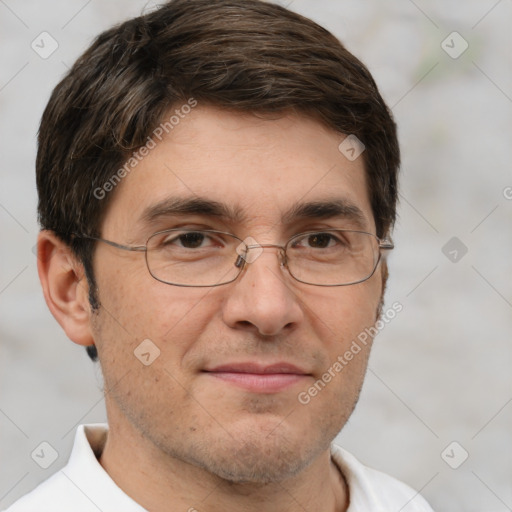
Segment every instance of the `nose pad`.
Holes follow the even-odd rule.
[[[262,247],[255,239],[251,237],[247,237],[244,241],[239,244],[236,249],[238,256],[235,266],[240,269],[243,265],[242,260],[248,263],[252,263],[260,256],[263,251]]]
[[[234,265],[242,270],[246,263],[252,263],[258,259],[263,252],[264,248],[273,248],[278,249],[276,257],[277,256],[280,266],[284,268],[288,269],[286,250],[285,247],[273,244],[259,244],[252,237],[248,237],[241,243],[240,243],[236,249],[238,256]]]
[[[288,269],[287,258],[287,256],[284,247],[276,247],[279,249],[278,252],[277,256],[281,267],[284,268]]]
[[[235,267],[239,268],[239,269],[243,267],[245,263],[245,258],[240,255],[239,254],[235,263]]]

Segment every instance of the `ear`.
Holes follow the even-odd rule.
[[[387,261],[385,258],[381,261],[381,266],[380,264],[381,269],[382,289],[382,296],[384,296],[386,290],[389,273]]]
[[[70,248],[51,231],[44,230],[39,233],[38,239],[37,260],[38,272],[46,303],[55,318],[70,339],[77,344],[87,346],[95,344],[92,336],[90,322],[92,314],[88,298],[88,285],[84,270],[82,265],[73,254]]]
[[[380,267],[382,287],[381,288],[381,295],[378,308],[376,314],[376,321],[380,319],[383,311],[384,302],[384,298],[387,284],[389,274],[387,262],[385,258],[383,258],[380,263],[379,267]]]

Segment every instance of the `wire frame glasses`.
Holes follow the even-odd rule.
[[[292,236],[284,246],[269,244],[259,244],[250,237],[243,240],[231,233],[215,230],[181,229],[169,229],[152,234],[144,246],[126,246],[106,239],[84,236],[78,237],[100,241],[122,250],[144,252],[148,270],[153,278],[167,284],[186,287],[210,287],[223,285],[235,281],[247,265],[255,262],[267,247],[275,249],[281,265],[296,280],[302,283],[319,286],[344,286],[360,283],[370,278],[374,273],[379,263],[383,250],[390,250],[395,247],[389,239],[382,240],[370,233],[355,230],[331,229],[305,232]]]

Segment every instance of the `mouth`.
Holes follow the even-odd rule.
[[[210,377],[238,387],[254,393],[276,393],[298,384],[304,384],[305,379],[312,377],[310,373],[294,365],[285,362],[281,362],[270,365],[265,365],[252,362],[240,363],[226,364],[203,370],[203,373]]]

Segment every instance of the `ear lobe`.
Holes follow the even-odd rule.
[[[55,318],[72,341],[80,345],[88,346],[94,344],[90,326],[90,320],[92,314],[88,299],[88,285],[82,265],[73,254],[70,248],[51,231],[44,230],[39,233],[38,240],[37,257],[38,272],[46,303]]]

